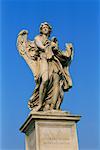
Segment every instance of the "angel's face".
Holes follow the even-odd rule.
[[[44,34],[48,34],[49,32],[49,27],[47,25],[43,25],[42,30],[43,35]]]

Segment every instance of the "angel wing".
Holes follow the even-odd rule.
[[[34,41],[27,40],[28,32],[27,30],[21,30],[23,31],[19,32],[17,40],[17,48],[20,54],[24,59],[28,65],[32,72],[34,76],[35,81],[38,79],[39,75],[39,63],[38,50],[34,42]]]

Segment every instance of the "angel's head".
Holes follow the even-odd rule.
[[[51,30],[52,32],[52,27],[46,22],[42,23],[41,22],[40,29],[40,34],[44,34],[50,36]]]

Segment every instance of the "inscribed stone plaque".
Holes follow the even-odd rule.
[[[74,124],[67,124],[67,125],[64,123],[55,123],[51,122],[53,123],[47,122],[49,123],[39,123],[38,130],[38,149],[41,150],[48,150],[46,149],[51,150],[76,150],[75,148],[76,146],[74,145],[77,145],[74,140],[76,139],[75,134],[75,128]]]

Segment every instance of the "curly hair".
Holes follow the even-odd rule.
[[[52,32],[52,28],[50,24],[46,22],[44,22],[40,24],[40,34],[43,34],[42,29],[43,26],[46,25],[49,27],[49,33],[48,33],[50,37],[50,33]]]

